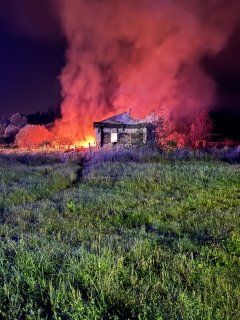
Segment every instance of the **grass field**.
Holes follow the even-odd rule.
[[[90,163],[87,170],[81,171],[81,161],[30,161],[26,159],[13,159],[9,156],[0,160],[0,319],[114,319],[167,319],[209,319],[240,320],[240,165],[231,165],[223,162],[198,160],[172,161],[161,158],[144,161],[107,161]]]

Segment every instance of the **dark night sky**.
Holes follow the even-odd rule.
[[[58,79],[61,69],[64,65],[64,54],[66,45],[56,18],[53,13],[53,9],[51,6],[51,0],[44,0],[43,2],[38,0],[0,0],[0,70],[1,74],[0,79],[0,115],[8,115],[17,112],[21,112],[25,114],[45,110],[50,106],[56,106],[60,100],[60,85]]]
[[[60,42],[49,42],[29,39],[13,35],[1,30],[0,39],[0,68],[1,72],[0,81],[0,113],[6,115],[19,111],[23,113],[29,113],[48,108],[51,105],[56,105],[60,98],[60,86],[57,78],[64,63],[64,44]]]
[[[217,56],[211,57],[207,57],[203,59],[203,65],[208,74],[213,78],[214,78],[217,84],[217,90],[218,100],[216,104],[215,108],[220,109],[231,112],[235,112],[240,114],[240,27],[235,30],[235,31],[229,39],[228,43],[225,47]]]
[[[217,99],[215,105],[213,105],[211,114],[214,124],[214,131],[221,134],[223,136],[240,141],[240,27],[233,33],[224,49],[215,57],[205,57],[202,62],[204,68],[209,75],[216,81],[217,87]]]
[[[51,0],[40,1],[38,0],[0,0],[0,69],[1,73],[0,80],[0,115],[9,115],[15,112],[21,112],[25,114],[46,110],[50,106],[59,104],[60,99],[60,86],[58,77],[64,64],[66,45],[65,40],[61,33],[60,27],[51,5]],[[232,35],[224,49],[216,57],[204,57],[201,62],[206,71],[216,80],[217,86],[218,99],[215,106],[212,107],[213,110],[221,110],[224,114],[231,114],[240,116],[240,26]]]

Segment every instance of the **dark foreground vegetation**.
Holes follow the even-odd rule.
[[[212,319],[240,319],[240,165],[206,159],[198,160],[186,156],[179,160],[173,154],[169,157],[156,156],[140,157],[131,153],[100,155],[83,165],[81,159],[68,160],[64,157],[20,155],[16,156],[10,155],[0,156],[0,319],[6,319],[140,319]]]

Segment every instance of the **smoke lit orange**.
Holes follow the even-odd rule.
[[[62,107],[62,119],[55,124],[76,143],[86,145],[89,139],[93,141],[94,133],[92,126],[93,121],[98,121],[110,115],[122,112],[132,108],[132,115],[140,119],[154,109],[159,113],[164,114],[167,119],[172,119],[177,123],[190,117],[197,111],[210,108],[215,98],[215,83],[205,72],[201,66],[200,60],[206,54],[215,54],[221,50],[239,19],[240,1],[220,1],[218,5],[215,1],[209,0],[202,5],[202,0],[191,1],[179,0],[166,1],[146,0],[131,1],[125,0],[97,1],[80,0],[56,0],[59,7],[62,28],[68,41],[67,62],[60,76],[63,100]]]

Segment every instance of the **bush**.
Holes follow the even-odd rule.
[[[211,119],[209,116],[208,112],[204,110],[201,110],[200,112],[194,115],[194,118],[190,127],[189,137],[189,141],[190,143],[193,147],[197,147],[198,145],[198,141],[203,140],[209,140],[210,135],[213,129],[213,124]]]
[[[10,124],[9,124],[6,129],[4,135],[5,138],[14,138],[15,135],[19,132],[20,128],[14,125]]]
[[[43,126],[39,125],[27,125],[23,128],[22,128],[16,136],[15,142],[19,147],[26,148],[38,148],[45,145],[49,145],[50,144],[52,140],[52,136],[50,132]]]
[[[10,119],[10,124],[16,126],[18,126],[19,122],[20,123],[22,119],[22,117],[20,113],[15,113],[17,114],[13,114]]]

